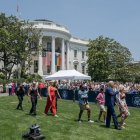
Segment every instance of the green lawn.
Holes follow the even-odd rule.
[[[86,111],[82,117],[83,121],[81,124],[75,121],[77,118],[79,112],[79,108],[77,104],[78,103],[73,103],[72,101],[60,100],[58,102],[58,112],[59,118],[56,118],[52,116],[47,116],[47,117],[43,114],[46,102],[46,98],[42,98],[44,99],[38,101],[37,110],[37,116],[35,117],[27,115],[29,111],[31,105],[28,101],[27,97],[24,98],[23,106],[24,110],[25,111],[15,110],[17,104],[17,100],[16,96],[13,96],[9,97],[0,97],[0,140],[19,140],[23,139],[21,137],[24,132],[26,132],[31,124],[39,124],[41,127],[41,132],[45,135],[47,140],[127,140],[139,140],[140,138],[140,109],[138,108],[130,108],[131,117],[130,115],[126,122],[127,123],[127,127],[125,129],[121,130],[115,130],[113,126],[113,125],[109,129],[104,127],[104,123],[97,123],[89,124],[87,121]],[[97,105],[91,105],[92,111],[92,119],[96,121],[98,114],[98,109]]]

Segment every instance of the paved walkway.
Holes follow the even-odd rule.
[[[9,96],[9,94],[7,93],[0,93],[0,97],[5,96]]]

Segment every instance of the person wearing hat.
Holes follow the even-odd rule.
[[[36,84],[34,81],[29,89],[28,95],[30,98],[32,105],[31,109],[30,110],[29,115],[36,115],[36,110],[37,100],[37,96],[39,96],[41,100],[42,98],[41,97],[36,86]]]
[[[55,84],[54,83],[56,82],[54,81],[50,81],[49,84],[50,84],[48,88],[48,94],[47,101],[44,113],[47,115],[50,108],[52,107],[52,112],[55,117],[59,117],[56,115],[56,92],[58,94],[60,98],[61,98],[58,91],[56,87],[54,86]]]

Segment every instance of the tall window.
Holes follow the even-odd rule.
[[[83,50],[82,53],[82,59],[84,59],[85,52]]]
[[[47,51],[50,52],[51,52],[51,42],[47,42]]]
[[[76,59],[77,55],[77,50],[74,50],[74,56]]]
[[[31,48],[33,51],[37,49],[38,43],[36,42],[32,42],[30,43],[29,43]]]
[[[74,65],[74,69],[77,70],[77,65]]]
[[[50,74],[51,70],[51,66],[47,66],[47,74]]]
[[[82,66],[82,73],[85,74],[85,66]]]
[[[88,69],[86,69],[86,73],[88,73]]]
[[[38,71],[38,60],[34,60],[34,73],[37,73]]]

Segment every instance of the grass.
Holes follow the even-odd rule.
[[[37,116],[35,117],[27,115],[29,112],[31,105],[28,101],[27,97],[24,98],[23,106],[24,110],[25,111],[15,110],[17,103],[17,98],[16,96],[12,96],[10,97],[0,97],[0,140],[21,140],[22,134],[26,132],[28,129],[30,125],[35,124],[35,123],[40,125],[42,134],[45,135],[47,140],[127,140],[139,140],[140,138],[140,109],[138,108],[130,108],[130,111],[131,115],[126,121],[127,125],[128,125],[125,129],[121,130],[115,130],[112,123],[111,128],[105,128],[103,123],[98,123],[96,122],[92,124],[87,123],[87,119],[86,110],[82,117],[83,121],[80,125],[76,120],[79,112],[79,109],[78,104],[71,101],[61,100],[58,101],[58,112],[59,118],[56,118],[52,116],[47,116],[47,117],[43,114],[46,102],[46,98],[43,98],[43,100],[38,100],[37,111]],[[92,111],[92,120],[96,120],[98,116],[98,110],[99,112],[97,105],[91,105]]]

